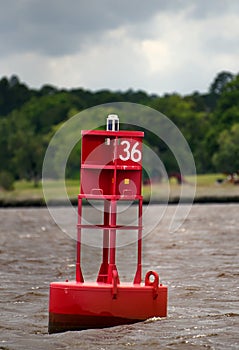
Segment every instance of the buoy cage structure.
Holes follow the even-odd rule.
[[[107,327],[138,322],[153,317],[167,317],[167,287],[161,284],[157,272],[148,270],[142,282],[142,208],[143,198],[141,194],[142,172],[142,142],[144,133],[139,131],[119,131],[119,121],[117,115],[110,115],[107,119],[107,130],[98,130],[82,131],[81,172],[81,180],[80,193],[78,197],[77,251],[76,258],[76,281],[54,282],[50,283],[49,308],[49,320],[48,329],[49,333]],[[129,283],[121,282],[116,265],[116,238],[119,230],[125,230],[129,232],[136,230],[138,239],[137,244],[137,259],[136,270],[133,282]],[[85,231],[89,232],[89,230],[98,230],[102,235],[102,262],[95,282],[84,281],[81,265],[81,238]],[[82,215],[82,200],[91,200],[102,201],[103,210],[102,221],[98,224],[86,224]],[[117,218],[117,209],[120,201],[131,201],[137,204],[137,225],[119,225]]]

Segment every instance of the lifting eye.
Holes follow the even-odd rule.
[[[153,284],[154,284],[155,278],[155,276],[151,274],[149,277],[149,282]]]
[[[159,282],[159,275],[154,271],[148,271],[145,277],[145,285],[148,286],[152,286],[156,288],[158,286]]]

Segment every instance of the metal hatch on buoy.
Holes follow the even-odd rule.
[[[82,130],[81,180],[80,192],[78,196],[78,208],[76,277],[74,281],[54,282],[50,283],[49,308],[49,323],[48,327],[49,333],[61,332],[71,330],[79,330],[91,328],[100,328],[132,323],[145,320],[152,317],[165,317],[167,313],[167,287],[161,284],[157,272],[148,270],[142,282],[142,212],[143,198],[141,193],[142,181],[142,144],[144,133],[140,131],[131,131],[119,130],[119,119],[117,114],[110,114],[107,118],[106,130]],[[133,283],[121,283],[116,264],[116,236],[118,230],[135,230],[137,234],[137,265]],[[90,229],[103,233],[102,250],[102,260],[96,281],[92,282],[85,281],[83,275],[81,267],[81,236]],[[83,224],[82,207],[82,200],[92,200],[102,201],[104,209],[101,220],[98,224],[87,225]],[[137,226],[124,226],[118,224],[117,208],[120,201],[133,201],[137,203]]]

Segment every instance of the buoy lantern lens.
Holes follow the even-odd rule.
[[[119,131],[119,120],[118,115],[114,114],[110,114],[109,116],[108,114],[107,121],[107,131]]]
[[[108,130],[111,131],[112,131],[112,129],[113,125],[112,120],[108,120]]]

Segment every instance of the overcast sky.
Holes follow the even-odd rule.
[[[66,88],[81,87],[94,90],[107,88],[113,90],[142,89],[149,93],[162,94],[168,92],[191,93],[195,91],[205,92],[218,72],[226,70],[238,74],[239,52],[239,0],[233,0],[84,0],[0,0],[0,41],[1,45],[0,66],[0,77],[5,76],[18,75],[21,81],[32,87],[40,87],[46,83]]]

